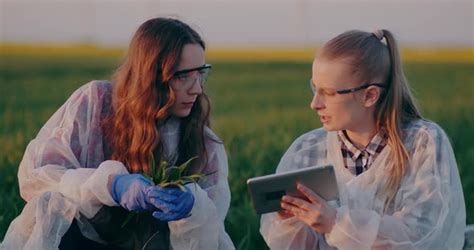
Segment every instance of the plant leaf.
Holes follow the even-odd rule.
[[[201,174],[193,174],[185,177],[196,179],[198,180],[202,178],[205,178],[205,176]]]
[[[183,173],[189,165],[191,161],[199,157],[195,156],[191,158],[187,161],[182,164],[178,167],[180,171],[180,173]]]
[[[166,161],[162,160],[160,163],[160,173],[157,179],[156,183],[160,183],[166,180],[167,179],[166,170],[168,167],[168,163]]]
[[[181,175],[181,173],[179,167],[173,166],[174,167],[169,167],[166,169],[167,175],[167,179],[164,181],[176,181],[180,179]]]
[[[154,154],[152,152],[151,159],[151,180],[154,182],[155,181],[154,178],[156,175],[156,163],[154,158]]]
[[[127,216],[123,223],[122,222],[121,228],[124,228],[129,221],[135,217],[135,215],[139,215],[137,213],[131,212],[130,212]]]
[[[168,182],[162,183],[158,186],[164,187],[162,188],[168,187],[173,187],[171,186],[179,187],[183,192],[185,189],[183,185],[182,185],[181,181],[175,181],[173,182]]]
[[[215,171],[209,172],[211,173],[201,174],[205,176],[203,177],[206,177],[214,174],[218,172],[216,169]]]
[[[178,187],[181,191],[185,192],[186,190],[185,185],[189,183],[195,183],[209,175],[216,173],[217,171],[207,174],[198,173],[185,176],[183,174],[188,167],[192,160],[199,158],[196,156],[191,158],[179,166],[169,166],[168,162],[164,160],[160,160],[159,168],[157,168],[155,159],[153,153],[150,160],[151,172],[151,177],[147,173],[143,173],[143,175],[151,180],[154,184],[163,187]],[[134,218],[138,221],[139,213],[131,212],[127,216],[121,226],[122,228],[126,226],[128,222]]]
[[[187,176],[183,177],[181,178],[183,179],[181,179],[183,183],[184,184],[193,183],[191,182],[196,182],[195,179]]]
[[[191,183],[197,183],[201,178],[202,180],[202,176],[195,174],[196,175],[186,176],[182,177],[181,180],[186,183],[184,184]]]
[[[144,173],[143,172],[143,176],[144,176],[148,179],[154,183],[153,177],[148,175]]]

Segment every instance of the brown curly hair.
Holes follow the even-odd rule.
[[[186,44],[198,44],[205,50],[205,44],[197,32],[180,20],[168,18],[155,18],[147,21],[140,26],[132,38],[126,57],[113,76],[112,106],[113,112],[103,123],[104,133],[112,151],[111,159],[123,162],[130,172],[150,174],[151,170],[150,164],[152,155],[157,163],[161,160],[163,148],[158,128],[170,117],[170,110],[175,101],[175,95],[169,83],[174,73],[177,69],[183,48]],[[180,131],[181,135],[178,148],[179,152],[178,164],[194,156],[199,157],[191,163],[190,173],[200,172],[207,161],[207,154],[205,144],[205,127],[209,125],[210,106],[208,97],[203,93],[198,96],[190,113],[187,117],[181,119]]]

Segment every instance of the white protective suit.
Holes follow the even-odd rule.
[[[390,160],[388,156],[391,149],[389,144],[384,148],[367,171],[357,176],[352,175],[344,166],[340,144],[336,132],[328,132],[321,128],[309,132],[296,139],[282,158],[276,172],[281,172],[313,166],[334,165],[340,198],[340,206],[336,208],[337,212],[335,224],[331,232],[323,235],[317,233],[301,221],[293,217],[280,220],[276,213],[262,215],[260,232],[270,249],[381,249],[461,249],[463,245],[466,214],[462,188],[455,158],[449,141],[443,130],[431,121],[417,120],[404,127],[405,143],[410,156],[410,164],[407,174],[402,178],[401,185],[393,201],[384,213],[384,185],[387,181],[387,164]]]
[[[106,160],[102,132],[100,124],[102,117],[110,111],[111,84],[104,81],[93,81],[76,90],[62,107],[52,116],[40,131],[36,138],[29,143],[19,168],[18,176],[21,195],[27,202],[22,212],[11,224],[0,248],[5,249],[57,249],[62,237],[68,229],[73,219],[76,218],[83,235],[97,241],[102,241],[84,217],[91,218],[98,212],[102,205],[119,206],[113,199],[107,187],[108,175],[128,173],[124,165],[119,161]],[[191,189],[195,198],[195,202],[190,217],[168,223],[170,234],[170,242],[173,249],[234,249],[233,243],[224,228],[224,220],[230,204],[230,192],[227,179],[228,175],[228,165],[227,158],[223,145],[209,139],[206,142],[208,153],[208,164],[203,172],[217,172]],[[174,152],[177,147],[179,135],[179,121],[174,120],[161,129],[165,152]],[[210,129],[206,128],[207,137],[219,139]]]

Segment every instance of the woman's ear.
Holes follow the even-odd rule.
[[[376,106],[375,105],[380,97],[381,92],[379,88],[372,86],[365,90],[364,99],[364,106],[368,108],[374,106]]]

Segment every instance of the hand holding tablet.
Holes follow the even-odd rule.
[[[261,214],[278,211],[282,209],[280,205],[281,197],[286,194],[297,197],[301,196],[296,187],[296,183],[299,182],[306,186],[326,201],[338,200],[338,189],[333,167],[328,165],[329,166],[317,167],[310,167],[293,171],[286,172],[251,178],[246,181],[249,189],[254,206],[258,214]]]

